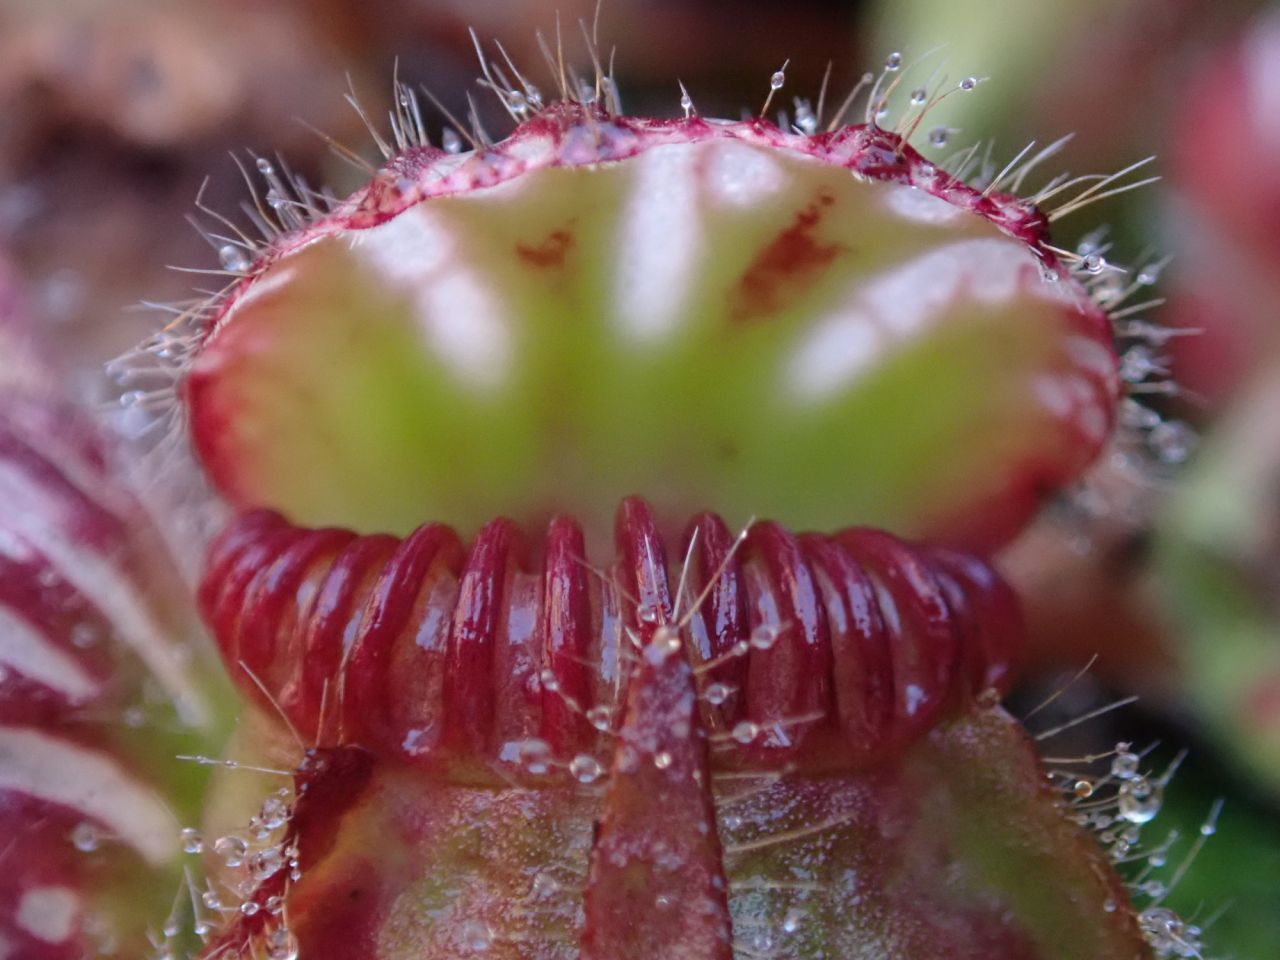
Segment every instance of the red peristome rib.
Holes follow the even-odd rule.
[[[885,625],[893,667],[894,718],[896,731],[890,739],[907,741],[926,732],[937,721],[954,691],[958,651],[954,620],[937,579],[920,554],[886,533],[868,530],[848,530],[837,535],[837,539],[871,577]]]
[[[893,721],[893,672],[888,633],[869,577],[840,544],[824,537],[810,534],[801,538],[801,544],[812,566],[826,615],[831,647],[833,688],[836,712],[849,748],[860,761],[874,757],[888,738],[887,734]]]
[[[511,521],[501,518],[488,523],[478,535],[463,572],[450,636],[445,681],[445,736],[470,755],[483,755],[489,747],[489,734],[495,705],[494,646],[514,561],[513,553],[519,533]]]
[[[570,518],[555,517],[548,528],[544,567],[544,601],[542,607],[541,637],[546,667],[555,683],[541,683],[541,734],[558,756],[573,755],[589,748],[594,738],[585,717],[585,709],[591,705],[593,681],[589,666],[592,644],[593,620],[587,570],[583,563],[585,549],[582,531]]]
[[[826,620],[808,564],[795,538],[776,524],[767,522],[754,525],[744,545],[744,569],[749,587],[752,643],[756,648],[749,661],[746,692],[749,719],[760,727],[761,746],[788,747],[800,741],[805,732],[830,716],[831,649]]]
[[[691,524],[685,536],[685,549],[693,548],[691,567],[688,571],[682,605],[691,610],[689,628],[693,643],[691,652],[700,664],[715,663],[701,674],[705,689],[717,685],[714,695],[703,700],[704,721],[709,729],[730,729],[741,717],[741,694],[747,678],[747,658],[730,654],[738,644],[748,642],[751,628],[746,607],[746,592],[739,563],[734,558],[735,539],[724,522],[718,515],[703,513]]]
[[[974,643],[962,651],[972,690],[978,692],[991,688],[1004,692],[1010,688],[1024,655],[1024,646],[1020,641],[1026,632],[1021,607],[1011,586],[986,563],[971,555],[948,549],[934,548],[929,553],[940,582],[954,584],[948,596],[963,597],[971,619],[970,635]]]
[[[622,723],[646,637],[663,627],[692,672],[699,725],[713,734],[716,765],[814,761],[825,766],[864,767],[926,732],[944,713],[989,688],[1006,692],[1023,644],[1023,626],[1014,594],[983,559],[954,551],[909,545],[883,532],[861,529],[796,537],[774,523],[758,523],[739,539],[711,513],[696,517],[683,538],[686,569],[673,570],[648,504],[634,497],[621,503],[616,521],[617,559],[602,573],[586,563],[582,530],[568,517],[553,518],[542,543],[526,546],[522,532],[507,519],[490,522],[467,549],[449,528],[430,523],[404,539],[292,528],[274,513],[247,513],[213,545],[201,602],[233,674],[252,696],[271,698],[303,736],[322,746],[352,744],[418,764],[517,762],[530,751],[551,758],[535,774],[551,774],[579,755],[598,753]]]

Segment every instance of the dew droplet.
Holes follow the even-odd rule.
[[[251,917],[257,915],[261,908],[257,902],[252,900],[248,900],[241,904],[239,910],[241,914],[247,917]]]
[[[1120,780],[1126,781],[1135,778],[1139,772],[1140,757],[1129,750],[1129,744],[1121,743],[1116,745],[1116,753],[1112,761],[1110,768],[1111,775]]]
[[[811,136],[817,132],[818,124],[818,119],[814,113],[808,101],[797,99],[795,103],[796,117],[795,124],[806,135]]]
[[[444,151],[449,154],[458,154],[462,152],[463,142],[459,134],[451,127],[445,126],[441,133],[441,144]]]
[[[1092,796],[1094,791],[1094,786],[1092,782],[1088,780],[1082,779],[1075,782],[1072,791],[1073,795],[1078,799],[1086,799]]]
[[[218,253],[219,262],[223,269],[235,273],[242,273],[247,271],[250,265],[250,260],[241,248],[233,244],[225,244],[219,248]]]
[[[1154,285],[1158,281],[1161,268],[1160,264],[1151,264],[1141,268],[1135,277],[1135,281],[1139,284],[1146,286]]]
[[[220,837],[215,841],[213,850],[223,861],[227,867],[238,867],[243,863],[248,851],[248,844],[242,837],[233,834]]]
[[[585,754],[579,754],[570,761],[569,768],[570,774],[581,783],[590,784],[599,778],[603,771],[601,764],[592,756]]]
[[[717,706],[725,703],[732,693],[732,688],[726,684],[722,683],[713,683],[708,685],[705,691],[705,697],[708,703]]]
[[[761,624],[753,629],[749,641],[752,648],[759,650],[767,650],[772,648],[778,640],[779,632],[774,626]]]
[[[1151,429],[1147,438],[1149,445],[1162,462],[1170,464],[1182,463],[1189,457],[1198,439],[1194,429],[1180,419],[1163,420]]]
[[[731,731],[731,735],[734,740],[741,744],[748,744],[754,741],[760,735],[760,729],[758,725],[751,721],[745,720],[738,723]]]
[[[1117,809],[1120,817],[1131,823],[1138,824],[1148,823],[1156,817],[1160,810],[1162,802],[1161,790],[1148,787],[1139,790],[1134,786],[1139,783],[1146,784],[1145,778],[1137,778],[1121,786],[1117,799]]]
[[[673,762],[673,758],[671,753],[667,751],[660,751],[654,754],[653,761],[654,767],[660,770],[665,770],[669,768]]]
[[[270,846],[253,854],[249,860],[250,871],[256,879],[261,880],[271,876],[283,869],[285,865],[285,859],[278,847]]]
[[[977,77],[969,76],[960,81],[958,88],[962,91],[968,92],[973,90],[977,85],[979,81]]]
[[[770,89],[776,91],[782,88],[785,83],[785,72],[782,70],[778,70],[771,75],[770,82]]]
[[[890,53],[886,58],[884,64],[885,71],[895,72],[901,69],[903,62],[903,58],[900,52],[895,51]]]
[[[519,764],[530,774],[537,776],[546,774],[550,767],[551,755],[550,745],[545,741],[536,738],[516,742],[516,746]]]
[[[299,948],[296,938],[287,928],[281,927],[273,931],[268,938],[268,960],[297,960]]]
[[[945,146],[949,140],[950,132],[946,126],[936,126],[929,131],[928,138],[929,142],[932,146],[939,147]]]
[[[274,168],[269,160],[264,157],[256,159],[256,166],[258,171],[265,177],[270,177],[274,175]]]
[[[924,104],[927,99],[927,91],[923,88],[916,88],[910,92],[909,100],[912,105],[919,106]]]
[[[181,832],[181,838],[184,851],[189,854],[198,854],[202,852],[204,848],[204,842],[200,832],[193,828],[184,828]]]
[[[586,711],[586,719],[595,729],[602,732],[607,731],[610,727],[612,715],[611,709],[606,706],[595,706]]]
[[[1120,373],[1123,380],[1128,383],[1140,383],[1149,376],[1160,371],[1161,367],[1154,353],[1150,347],[1142,344],[1137,344],[1126,350],[1121,359]]]
[[[1081,262],[1084,270],[1091,275],[1096,275],[1100,274],[1107,268],[1108,264],[1104,257],[1095,253],[1090,253],[1082,258]]]
[[[264,800],[259,815],[263,825],[273,830],[281,828],[288,822],[290,811],[288,806],[280,796],[272,796]]]
[[[88,853],[98,850],[101,844],[101,836],[93,824],[86,822],[81,822],[72,829],[70,836],[73,846],[81,852]]]

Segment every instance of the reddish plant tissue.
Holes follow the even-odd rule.
[[[234,514],[208,548],[195,602],[241,695],[241,724],[181,846],[205,861],[166,918],[131,917],[134,946],[150,921],[155,955],[298,960],[884,958],[1145,958],[1192,942],[1172,913],[1135,910],[1111,860],[1048,781],[1025,733],[999,708],[1022,654],[1019,602],[982,553],[1010,540],[1044,499],[1080,476],[1109,439],[1120,389],[1109,321],[1081,279],[1102,267],[1068,263],[1048,243],[1046,214],[1011,193],[965,186],[876,122],[788,132],[766,121],[662,120],[620,116],[603,77],[595,92],[544,106],[528,87],[499,91],[520,124],[509,139],[464,153],[427,144],[415,102],[398,87],[394,148],[367,188],[326,208],[264,159],[266,246],[230,243],[220,251],[233,285],[150,346],[171,361],[197,457]],[[50,886],[33,866],[0,886],[0,959],[57,960],[106,948],[90,939],[92,909],[29,896]],[[0,463],[59,490],[75,467],[0,436]],[[38,613],[7,551],[0,612]],[[48,540],[101,550],[102,530],[69,514]],[[1120,818],[1145,823],[1127,757],[1122,751]],[[0,802],[26,804],[44,780],[0,781]],[[77,875],[57,884],[113,905],[120,895]],[[43,838],[29,862],[77,861],[56,838]],[[58,698],[42,697],[45,713],[15,719],[35,732],[57,721]],[[37,944],[56,907],[60,940]],[[624,254],[606,264],[605,224]],[[5,424],[22,422],[17,401],[4,406]]]

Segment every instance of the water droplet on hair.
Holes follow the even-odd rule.
[[[1107,268],[1108,264],[1105,258],[1098,254],[1092,253],[1083,257],[1081,263],[1084,270],[1091,275],[1096,275],[1100,274]]]
[[[1150,347],[1139,343],[1125,351],[1121,358],[1120,375],[1128,383],[1140,383],[1149,376],[1160,371],[1161,367]]]
[[[268,960],[297,960],[299,948],[296,938],[287,928],[281,927],[273,931],[268,937]]]
[[[443,128],[441,135],[441,144],[444,151],[449,154],[458,154],[462,152],[463,142],[459,134],[451,127],[447,126]]]
[[[903,62],[903,58],[901,53],[896,51],[890,53],[886,58],[884,64],[885,71],[895,72],[901,69]]]
[[[569,768],[570,774],[581,783],[588,784],[595,782],[603,772],[601,764],[592,756],[585,754],[579,754],[570,761]]]
[[[731,735],[734,740],[741,744],[749,744],[755,740],[760,734],[760,728],[756,723],[744,720],[738,723],[731,731]]]
[[[769,650],[776,644],[780,634],[775,626],[762,624],[753,629],[749,641],[752,648],[759,650]]]
[[[233,834],[220,837],[215,841],[213,849],[216,854],[223,859],[224,864],[228,867],[238,867],[243,863],[248,851],[248,844],[242,837]]]
[[[1092,796],[1094,791],[1094,786],[1092,781],[1082,779],[1075,782],[1072,789],[1073,796],[1079,799],[1086,799]]]
[[[533,775],[538,776],[546,774],[550,768],[551,758],[551,751],[550,746],[546,741],[534,738],[514,742],[506,745],[502,751],[504,759],[510,759],[510,752],[514,750],[515,760],[524,770]]]
[[[966,92],[971,91],[976,87],[979,81],[977,77],[972,76],[962,79],[958,86],[959,89]]]
[[[1194,448],[1198,438],[1194,429],[1181,420],[1169,419],[1163,421],[1151,428],[1147,438],[1149,445],[1161,461],[1170,464],[1182,463],[1189,457]]]
[[[795,123],[797,128],[806,135],[811,136],[817,132],[818,124],[818,119],[814,113],[808,100],[796,99],[794,103],[796,116]]]
[[[1162,802],[1162,791],[1157,787],[1152,787],[1144,777],[1137,777],[1121,785],[1117,798],[1117,809],[1120,817],[1131,823],[1138,824],[1148,823],[1156,817],[1160,810]]]
[[[661,618],[660,612],[656,607],[646,604],[637,607],[636,616],[639,622],[647,624],[654,624],[659,622]]]
[[[717,682],[707,686],[704,695],[708,703],[717,706],[725,703],[732,693],[732,689],[729,685]]]
[[[256,901],[248,900],[241,904],[239,910],[241,914],[247,917],[251,917],[257,915],[261,909],[259,904]]]
[[[597,706],[589,709],[586,713],[586,720],[597,730],[603,732],[608,730],[610,726],[612,717],[612,712],[610,708],[606,706]]]
[[[950,132],[948,128],[944,126],[936,126],[929,131],[928,138],[929,142],[932,146],[939,147],[945,146],[949,140]]]
[[[202,852],[204,848],[204,842],[200,832],[193,828],[184,828],[181,832],[181,838],[184,851],[189,854],[198,854]]]
[[[253,854],[249,860],[249,867],[252,874],[256,879],[261,880],[273,875],[285,867],[286,861],[278,846],[269,846]]]
[[[101,844],[101,836],[94,824],[83,822],[73,828],[70,835],[72,843],[77,850],[88,853],[98,850]]]
[[[770,82],[770,89],[776,91],[783,87],[785,83],[785,72],[782,70],[778,70],[771,75]]]
[[[652,641],[648,644],[644,652],[645,658],[651,665],[657,666],[666,661],[669,657],[678,653],[682,650],[683,642],[678,632],[670,627],[661,627],[654,632]]]
[[[274,175],[274,168],[270,161],[265,158],[258,158],[256,162],[257,169],[265,178]]]
[[[1124,781],[1131,780],[1138,776],[1139,772],[1140,759],[1137,754],[1130,751],[1128,744],[1117,744],[1116,752],[1110,767],[1110,774],[1117,779]]]
[[[251,264],[250,259],[241,248],[233,244],[227,244],[220,247],[218,251],[219,262],[223,269],[231,272],[240,273],[246,272]]]
[[[655,768],[662,770],[668,769],[673,762],[673,758],[670,752],[666,751],[660,751],[654,754],[653,761]]]

